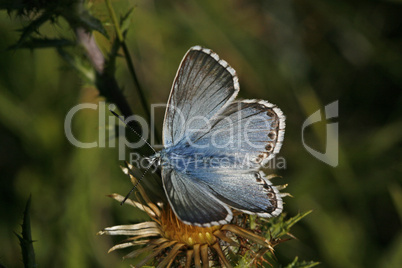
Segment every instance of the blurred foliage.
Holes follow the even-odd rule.
[[[314,211],[291,229],[297,239],[280,245],[275,249],[280,263],[293,263],[295,255],[300,260],[320,261],[322,267],[402,267],[402,186],[402,143],[402,55],[401,22],[402,6],[400,1],[289,1],[247,0],[197,1],[112,1],[118,16],[123,16],[133,7],[126,40],[148,103],[166,103],[173,78],[182,57],[189,47],[197,44],[213,49],[238,72],[241,88],[240,97],[265,99],[278,105],[288,118],[284,144],[280,155],[286,158],[286,169],[275,171],[284,177],[275,183],[289,183],[288,190],[295,198],[286,198],[285,211],[291,216],[310,209]],[[15,12],[0,11],[0,166],[1,173],[0,188],[0,264],[10,267],[21,267],[20,249],[14,233],[19,227],[26,199],[32,193],[31,225],[37,263],[44,267],[128,267],[128,262],[121,262],[118,254],[104,254],[116,242],[95,235],[98,230],[119,223],[144,220],[146,215],[139,212],[135,215],[101,195],[127,191],[131,186],[120,171],[117,148],[109,148],[115,138],[109,135],[108,125],[99,125],[99,110],[83,109],[73,117],[73,134],[81,141],[102,143],[99,133],[106,133],[105,148],[79,149],[69,143],[64,134],[64,119],[69,110],[79,103],[99,103],[98,92],[88,80],[84,81],[54,49],[14,50],[7,49],[21,40],[21,30],[36,18],[41,26],[29,29],[30,41],[41,47],[68,46],[74,39],[63,9],[56,5],[67,1],[55,1],[58,14],[63,14],[55,23],[42,17],[49,10],[39,12],[32,18],[14,16]],[[340,146],[339,167],[333,168],[316,159],[305,150],[301,141],[301,126],[308,115],[339,99],[339,108]],[[104,1],[90,1],[90,14],[78,18],[79,24],[101,27],[96,41],[105,52],[110,51],[111,43],[105,36],[115,36]],[[118,57],[115,64],[118,81],[135,114],[145,115],[124,59]],[[318,150],[325,151],[325,121],[306,131],[307,144]],[[156,125],[160,134],[164,110],[156,111]],[[0,7],[4,9],[10,2],[24,5],[25,1],[1,1]],[[111,121],[111,115],[103,111],[107,121]],[[26,1],[33,3],[43,3],[47,1]]]

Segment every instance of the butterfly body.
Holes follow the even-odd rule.
[[[150,159],[157,159],[161,167],[163,185],[172,209],[184,223],[200,226],[209,226],[229,223],[233,216],[232,209],[265,217],[277,216],[282,210],[282,201],[279,192],[259,169],[279,152],[283,140],[285,123],[281,110],[274,105],[262,100],[252,100],[234,101],[239,89],[236,73],[229,65],[210,50],[197,46],[190,49],[184,57],[177,73],[169,99],[164,121],[163,134],[164,148]]]

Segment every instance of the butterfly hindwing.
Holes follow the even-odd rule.
[[[188,224],[196,225],[206,227],[213,225],[225,224],[231,221],[232,217],[232,213],[229,207],[215,197],[206,189],[191,178],[184,174],[173,169],[162,167],[162,178],[164,187],[170,204],[173,210],[180,220]]]
[[[255,214],[262,217],[270,217],[277,216],[281,213],[283,206],[281,197],[279,192],[265,176],[261,171],[240,171],[230,168],[217,166],[213,168],[209,168],[193,170],[189,170],[188,173],[192,175],[196,175],[199,183],[205,186],[211,194],[227,205],[237,210],[239,210],[249,214]]]

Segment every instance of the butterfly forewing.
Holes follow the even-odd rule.
[[[226,62],[220,59],[215,53],[210,50],[197,46],[192,48],[187,52],[182,61],[175,78],[170,95],[164,121],[163,130],[163,139],[165,147],[176,144],[188,135],[187,131],[195,128],[199,128],[235,98],[239,90],[239,86],[235,72]]]

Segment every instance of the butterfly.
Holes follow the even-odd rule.
[[[279,152],[284,138],[285,117],[280,109],[267,101],[259,100],[235,100],[239,90],[238,78],[234,69],[210,49],[194,46],[185,55],[176,74],[167,105],[163,125],[163,149],[150,158],[161,167],[162,182],[169,204],[178,218],[186,224],[204,227],[229,223],[233,217],[232,209],[264,217],[278,216],[282,212],[283,206],[281,195],[260,169]]]

